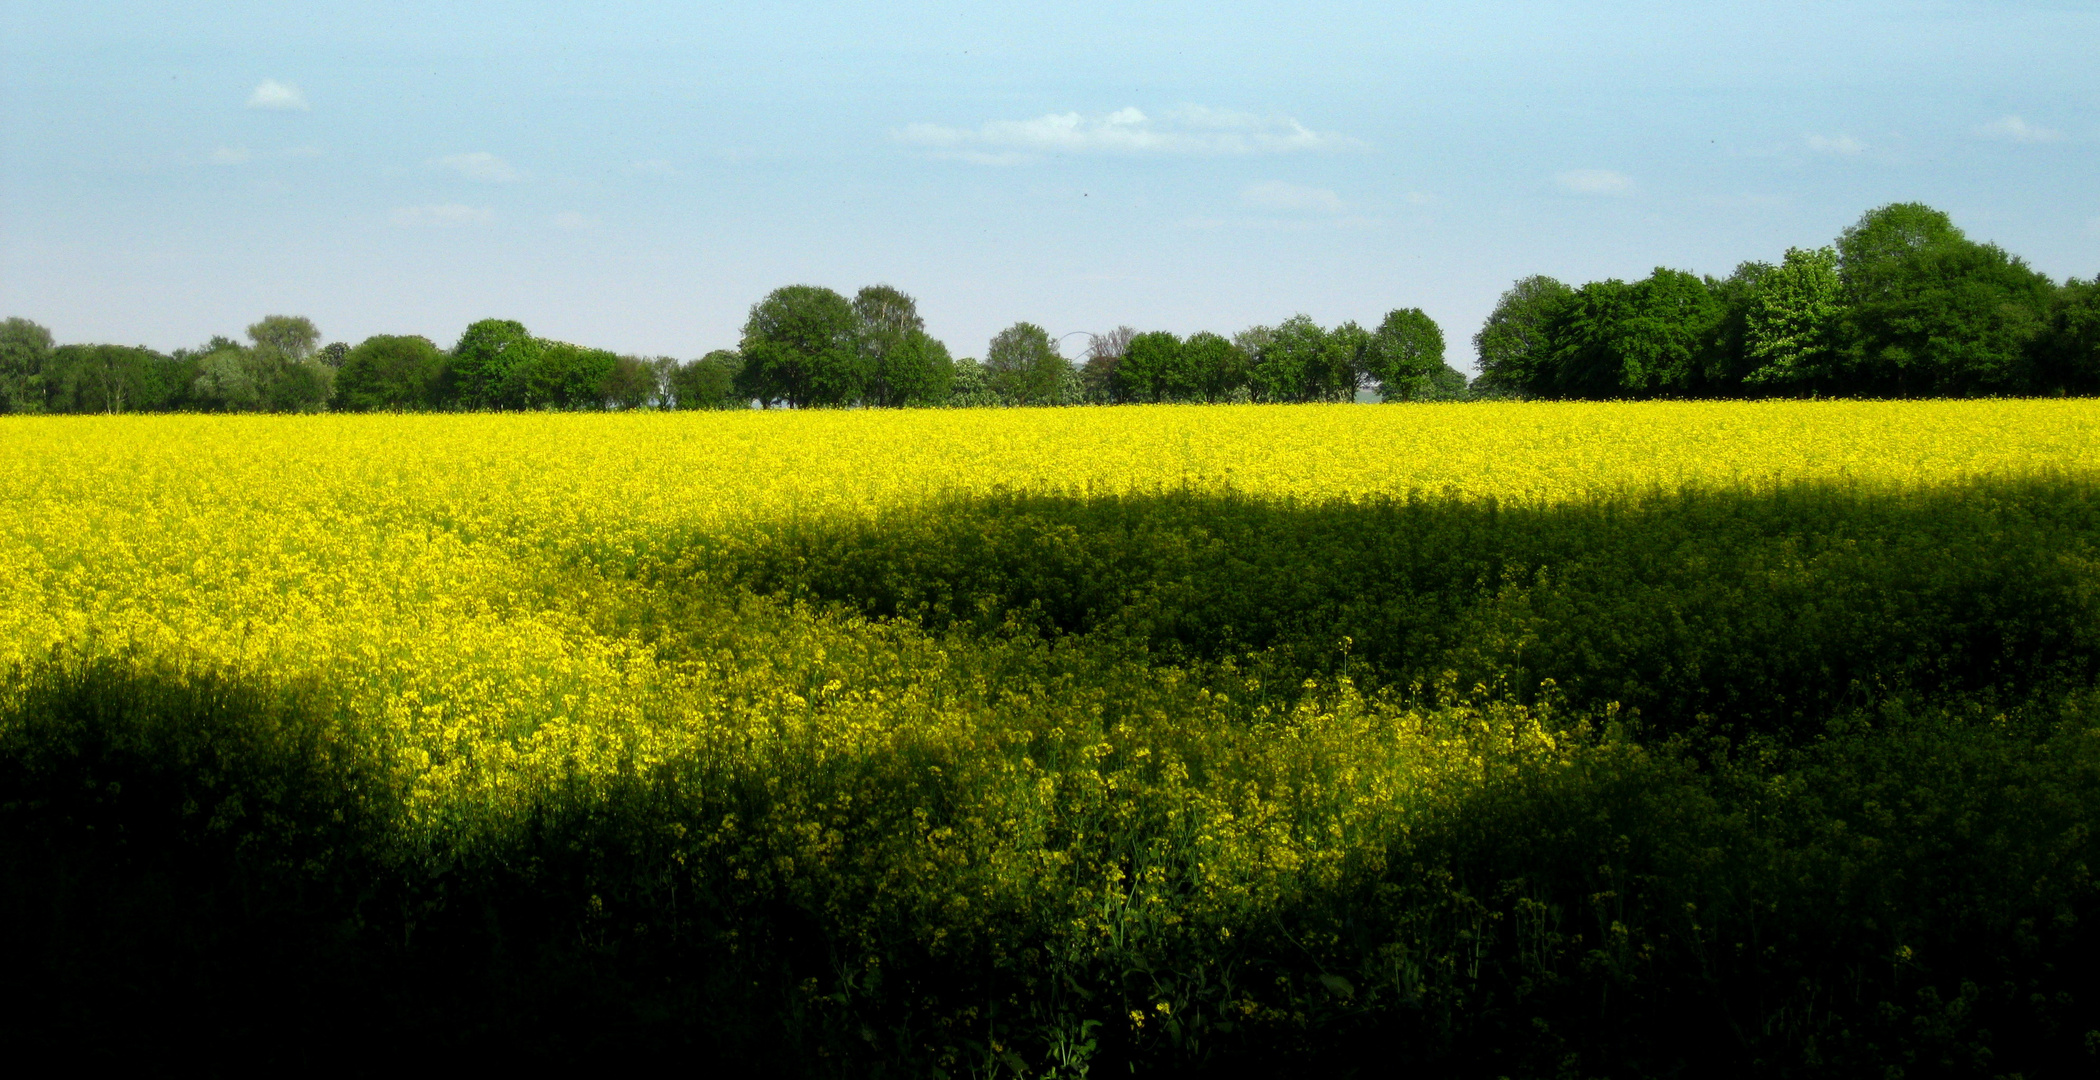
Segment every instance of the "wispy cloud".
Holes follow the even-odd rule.
[[[484,224],[495,217],[491,208],[456,204],[441,204],[396,208],[390,215],[392,222],[398,226],[447,228]]]
[[[1615,171],[1596,169],[1563,171],[1554,177],[1558,185],[1567,190],[1581,194],[1604,195],[1623,194],[1632,188],[1631,178]]]
[[[571,211],[565,211],[555,214],[549,221],[557,228],[569,231],[578,231],[594,227],[598,223],[597,219],[579,212]]]
[[[2020,143],[2035,143],[2053,141],[2063,138],[2060,132],[2038,125],[2029,123],[2017,115],[2008,115],[1976,129],[1976,134],[1985,137]]]
[[[1247,186],[1241,193],[1241,202],[1248,207],[1274,211],[1297,212],[1339,213],[1346,209],[1346,205],[1336,193],[1328,189],[1298,185],[1277,181],[1268,181]]]
[[[272,110],[307,110],[309,105],[304,95],[295,85],[272,79],[264,79],[251,93],[246,102],[246,108]]]
[[[900,141],[971,163],[994,165],[1020,164],[1044,154],[1244,155],[1333,150],[1361,146],[1361,141],[1339,134],[1315,131],[1291,117],[1275,114],[1266,115],[1198,106],[1180,106],[1153,118],[1134,106],[1096,117],[1074,112],[1048,114],[1028,120],[994,120],[971,129],[930,123],[914,123],[894,133]]]
[[[450,155],[432,159],[428,163],[431,167],[453,173],[463,178],[484,183],[506,183],[515,182],[522,179],[522,174],[512,166],[495,155],[487,152],[470,152]]]
[[[220,146],[213,151],[208,158],[213,165],[230,166],[245,164],[250,160],[252,155],[246,147],[234,147]]]
[[[1867,148],[1865,143],[1847,134],[1828,136],[1817,134],[1810,134],[1804,137],[1806,144],[1811,151],[1838,156],[1857,156],[1864,152]]]

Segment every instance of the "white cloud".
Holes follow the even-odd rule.
[[[1421,191],[1408,191],[1402,197],[1407,204],[1419,206],[1433,204],[1436,200],[1432,193]]]
[[[209,159],[213,165],[230,166],[243,164],[249,161],[252,155],[246,147],[234,147],[220,146],[212,152]]]
[[[409,227],[460,227],[487,223],[494,218],[492,209],[458,204],[443,204],[396,208],[390,214],[393,224]]]
[[[1330,150],[1361,146],[1361,141],[1337,134],[1314,131],[1293,118],[1186,105],[1153,118],[1134,106],[1103,115],[1087,116],[1076,112],[1049,114],[1027,120],[994,120],[971,129],[928,123],[913,123],[894,133],[900,141],[934,150],[942,156],[988,165],[1020,164],[1044,153],[1089,153],[1235,155]]]
[[[1846,133],[1830,136],[1810,134],[1804,137],[1808,148],[1814,152],[1842,156],[1857,156],[1865,151],[1867,145]]]
[[[1255,208],[1278,211],[1338,213],[1346,209],[1344,202],[1332,190],[1298,185],[1277,181],[1270,181],[1250,185],[1241,192],[1242,204]]]
[[[2008,115],[1976,129],[1976,135],[2020,143],[2033,143],[2055,141],[2062,137],[2059,132],[2042,126],[2030,124],[2017,115]]]
[[[252,92],[246,102],[246,107],[253,109],[282,110],[306,110],[310,107],[302,92],[294,85],[273,79],[264,79]]]
[[[428,164],[432,167],[451,172],[466,179],[487,183],[509,183],[522,179],[522,174],[502,159],[489,152],[470,152],[450,155],[429,160]]]
[[[1556,175],[1555,180],[1561,187],[1574,192],[1585,194],[1622,194],[1632,187],[1631,179],[1620,173],[1608,170],[1586,169],[1565,171]]]
[[[575,211],[564,211],[554,215],[550,220],[555,227],[565,230],[574,231],[591,228],[597,224],[597,219]]]

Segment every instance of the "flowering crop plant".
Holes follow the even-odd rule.
[[[2100,903],[2089,870],[2100,858],[2100,402],[2018,401],[1233,406],[495,415],[0,417],[0,796],[14,1021],[37,1038],[107,1044],[113,1017],[139,1017],[128,1053],[327,1062],[345,1030],[461,1056],[692,1057],[786,1075],[1068,1076],[1411,1063],[1436,1074],[1664,1073],[1723,1061],[1864,1075],[1915,1062],[2071,1061],[2100,1026]]]

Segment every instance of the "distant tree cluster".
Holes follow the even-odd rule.
[[[1374,389],[1390,401],[1463,397],[1467,379],[1445,363],[1442,331],[1419,309],[1396,310],[1371,332],[1350,323],[1326,331],[1304,315],[1233,336],[1119,330],[1093,335],[1083,367],[1065,359],[1048,330],[1018,321],[992,337],[982,358],[953,358],[947,346],[927,333],[913,297],[889,285],[868,286],[851,298],[824,287],[791,284],[754,303],[736,349],[716,350],[694,361],[634,356],[535,337],[520,322],[488,318],[470,325],[450,351],[421,336],[375,335],[356,345],[319,345],[320,333],[307,318],[271,315],[248,329],[248,344],[217,337],[200,349],[163,354],[142,347],[53,345],[49,331],[23,318],[0,324],[0,412],[581,410],[651,408],[1039,406],[1137,402],[1340,401]]]
[[[1475,388],[1488,393],[1543,398],[1834,396],[1881,397],[2090,394],[2100,391],[2100,279],[2059,283],[1993,244],[1973,242],[1942,211],[1908,202],[1871,210],[1827,248],[1788,250],[1780,263],[1746,262],[1725,280],[1660,267],[1641,281],[1604,280],[1573,288],[1544,275],[1524,278],[1506,292],[1475,338],[1480,372]]]
[[[420,336],[375,335],[356,345],[326,344],[310,319],[272,314],[248,328],[246,343],[223,337],[170,354],[118,345],[56,345],[47,329],[20,317],[0,322],[0,412],[714,409],[760,407],[964,407],[1189,402],[1431,401],[1491,397],[1594,399],[1673,397],[2078,395],[2100,393],[2100,278],[2059,283],[1993,244],[1970,241],[1943,212],[1910,202],[1873,209],[1827,248],[1788,250],[1780,263],[1745,262],[1724,280],[1660,267],[1642,281],[1603,280],[1573,288],[1548,276],[1526,277],[1507,290],[1474,339],[1480,375],[1472,382],[1446,362],[1443,331],[1420,308],[1393,309],[1372,329],[1350,322],[1326,329],[1304,314],[1230,335],[1118,329],[1089,335],[1084,361],[1073,364],[1043,326],[1020,321],[994,335],[981,358],[957,357],[927,332],[913,297],[887,284],[865,287],[852,297],[813,284],[781,287],[753,305],[737,346],[690,360],[636,356],[536,337],[517,321],[490,319],[471,324],[449,351]]]

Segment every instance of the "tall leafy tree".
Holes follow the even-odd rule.
[[[452,403],[469,410],[523,407],[525,394],[525,375],[537,362],[541,343],[530,335],[522,324],[511,320],[485,319],[469,325],[452,351],[445,397]]]
[[[514,373],[523,388],[514,396],[518,406],[526,408],[583,409],[601,408],[606,404],[607,386],[619,366],[619,356],[607,350],[543,339],[539,342],[536,356],[531,364]]]
[[[924,406],[944,404],[949,398],[956,368],[952,356],[944,343],[919,330],[908,332],[898,347],[886,355],[884,369],[884,397],[880,404],[899,406]]]
[[[2070,279],[2058,293],[2053,302],[2045,330],[2038,340],[2035,389],[2045,393],[2100,394],[2100,275],[2088,280]]]
[[[854,297],[853,308],[858,321],[857,334],[864,399],[868,405],[890,407],[945,402],[954,367],[946,346],[926,333],[913,297],[887,284],[865,287]]]
[[[866,387],[859,345],[859,317],[850,301],[832,289],[807,285],[792,285],[777,289],[753,306],[743,330],[739,392],[764,403],[783,402],[792,407],[851,404],[860,400]]]
[[[926,354],[924,324],[913,297],[892,286],[880,284],[862,288],[852,300],[857,323],[857,341],[864,396],[868,405],[895,406],[905,403],[899,382],[915,384],[924,380]]]
[[[1247,382],[1248,357],[1233,341],[1215,333],[1206,331],[1193,334],[1183,343],[1182,356],[1200,399],[1211,402],[1225,402],[1245,393]]]
[[[1365,351],[1364,367],[1366,375],[1376,382],[1383,401],[1420,400],[1440,396],[1437,379],[1446,370],[1444,337],[1437,323],[1418,307],[1390,311],[1372,335]]]
[[[1892,395],[2018,393],[2032,385],[2032,348],[2043,330],[2056,287],[2052,280],[1994,245],[1970,242],[1945,214],[1920,204],[1895,204],[1871,211],[1838,239],[1839,270],[1847,304],[1849,385],[1856,392]]]
[[[1509,394],[1551,394],[1554,380],[1553,346],[1547,329],[1560,308],[1572,299],[1575,291],[1558,280],[1541,274],[1522,278],[1501,295],[1496,306],[1473,339],[1480,373],[1477,383],[1484,392]]]
[[[336,407],[347,411],[414,410],[434,405],[444,374],[444,356],[434,343],[420,336],[374,335],[346,352],[335,383]]]
[[[323,408],[331,396],[335,369],[316,357],[321,335],[314,322],[302,316],[270,315],[247,327],[251,345],[245,356],[263,408],[281,412],[308,411]]]
[[[30,413],[43,411],[45,405],[44,374],[54,348],[52,335],[48,329],[26,318],[10,317],[0,324],[0,413]]]
[[[1743,352],[1750,369],[1741,379],[1746,386],[1782,393],[1837,390],[1843,309],[1843,288],[1838,273],[1837,250],[1827,247],[1812,250],[1789,248],[1782,263],[1760,274],[1745,313]]]
[[[1311,401],[1324,394],[1328,374],[1334,365],[1329,353],[1333,346],[1327,333],[1307,315],[1301,313],[1285,320],[1272,329],[1264,328],[1248,373],[1248,384],[1255,400],[1269,402]]]
[[[310,319],[301,316],[269,315],[248,327],[247,331],[256,351],[267,354],[271,361],[287,364],[299,362],[314,357],[322,335]]]
[[[50,352],[45,377],[49,384],[47,402],[53,412],[114,413],[162,408],[172,391],[166,382],[170,359],[147,348],[103,344],[59,345]]]
[[[1152,331],[1132,335],[1117,370],[1117,400],[1133,402],[1157,402],[1168,399],[1179,389],[1182,375],[1184,344],[1178,336],[1166,331]]]
[[[1327,346],[1323,351],[1324,362],[1317,370],[1317,377],[1311,390],[1314,399],[1353,403],[1369,381],[1367,366],[1373,335],[1351,319],[1339,325],[1327,333]]]
[[[258,381],[255,367],[247,349],[236,342],[222,338],[214,338],[196,359],[196,372],[187,395],[194,406],[210,411],[246,412],[263,406],[263,388]]]
[[[637,409],[648,403],[654,396],[656,388],[655,373],[651,359],[639,356],[622,355],[616,357],[612,368],[606,375],[600,387],[600,396],[605,407],[619,409]]]
[[[950,407],[965,408],[995,407],[1012,403],[1003,399],[992,387],[990,378],[983,364],[975,358],[965,357],[955,361],[949,398],[946,404]]]
[[[741,356],[733,350],[715,350],[703,357],[677,368],[671,379],[670,390],[677,409],[723,409],[747,407],[751,399],[740,395],[736,388],[743,362]]]
[[[1646,397],[1683,392],[1691,389],[1723,312],[1705,280],[1685,272],[1658,267],[1650,277],[1632,285],[1615,279],[1585,284],[1547,324],[1554,375],[1551,388],[1560,396],[1588,398]]]
[[[1006,403],[1018,405],[1042,405],[1063,404],[1071,388],[1067,386],[1068,376],[1076,378],[1076,372],[1057,350],[1046,330],[1036,324],[1019,321],[999,332],[989,342],[983,364],[988,389]]]

